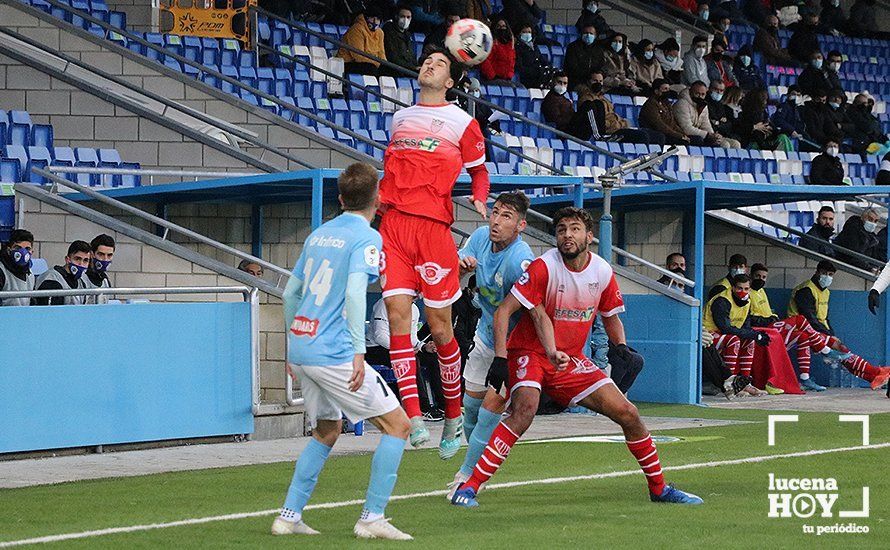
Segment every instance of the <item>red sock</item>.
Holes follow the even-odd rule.
[[[627,446],[640,465],[646,477],[650,492],[656,495],[661,495],[665,487],[664,477],[655,445],[650,434],[644,438],[636,441],[626,441]]]
[[[404,335],[390,335],[390,360],[396,378],[402,405],[409,418],[419,417],[421,414],[416,375],[416,358],[409,333]]]
[[[472,475],[465,485],[471,487],[478,493],[480,486],[491,478],[504,461],[519,437],[505,424],[501,421],[493,432],[488,444],[476,465]]]
[[[873,381],[878,374],[880,374],[880,369],[870,364],[858,355],[854,355],[842,364],[846,369],[854,375],[863,379],[869,382]]]
[[[456,339],[452,338],[450,342],[442,346],[437,346],[437,353],[440,371],[442,388],[445,404],[444,413],[446,419],[453,419],[461,416],[462,397],[461,382],[461,359],[460,350]]]

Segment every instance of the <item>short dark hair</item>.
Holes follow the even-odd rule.
[[[745,283],[751,283],[751,278],[746,274],[738,274],[740,275],[733,276],[731,280],[731,285],[734,286],[738,284]]]
[[[24,229],[16,229],[11,232],[10,237],[8,241],[8,246],[18,242],[25,242],[25,241],[33,243],[34,242],[34,238],[33,234],[29,231]]]
[[[397,13],[402,10],[406,10],[411,11],[411,7],[408,3],[404,2],[399,2],[396,6],[396,10],[395,8],[396,13]],[[413,11],[412,14],[413,16]]]
[[[689,87],[690,92],[693,88],[703,87],[707,89],[710,86],[703,81],[699,80],[692,83]]]
[[[837,269],[833,262],[826,260],[821,260],[817,265],[817,271],[821,270],[828,272],[832,272],[832,273],[837,271]]]
[[[748,260],[744,255],[740,254],[733,254],[729,259],[728,264],[729,266],[738,265],[748,265]]]
[[[669,84],[669,83],[666,79],[662,78],[655,78],[652,83],[651,88],[653,91],[659,89],[661,86],[665,84]]]
[[[677,256],[685,258],[684,254],[680,252],[673,252],[669,254],[668,254],[665,261],[665,265],[669,264],[671,261],[671,259]]]
[[[843,54],[840,51],[836,50],[832,50],[828,53],[827,57],[839,57],[843,58]]]
[[[88,253],[92,251],[90,247],[89,243],[81,240],[76,240],[71,243],[69,247],[66,255],[70,257],[72,255],[79,252]]]
[[[354,163],[345,169],[338,178],[338,191],[342,199],[344,210],[351,211],[364,210],[371,205],[377,193],[378,183],[378,171],[368,163]]]
[[[436,44],[430,44],[423,50],[419,65],[423,65],[426,59],[435,53],[439,53],[443,55],[449,60],[450,66],[449,68],[450,76],[456,85],[458,81],[460,81],[464,72],[464,66],[446,49]]]
[[[520,190],[514,191],[501,193],[496,199],[495,201],[512,208],[524,219],[530,206],[530,201],[526,194]]]
[[[834,213],[835,211],[832,206],[825,205],[827,206],[823,206],[819,209],[818,214],[820,214],[824,212],[830,212]]]
[[[756,272],[762,272],[760,271],[768,272],[769,270],[766,265],[765,265],[761,263],[756,263],[751,266],[750,271],[752,274]]]
[[[575,207],[565,207],[558,210],[553,217],[553,226],[556,227],[563,219],[576,219],[583,222],[587,231],[593,231],[594,225],[593,218],[587,210]]]
[[[90,243],[90,247],[92,252],[96,252],[100,246],[106,246],[111,248],[115,248],[115,242],[113,238],[109,235],[105,234],[100,234],[93,239]]]
[[[703,42],[707,43],[707,37],[702,35],[697,35],[692,39],[692,44],[697,44],[695,43]]]

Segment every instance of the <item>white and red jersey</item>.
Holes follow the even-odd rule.
[[[527,270],[512,288],[511,293],[528,310],[542,304],[553,324],[557,349],[575,357],[581,357],[594,320],[597,314],[607,318],[625,310],[622,296],[611,266],[604,260],[589,251],[590,260],[585,268],[578,272],[571,271],[565,264],[557,248],[553,248],[532,262]],[[537,335],[533,320],[525,313],[509,337],[508,350],[521,350],[545,354],[545,350]]]
[[[485,142],[478,122],[454,103],[434,106],[419,104],[395,112],[392,123],[391,140],[384,157],[384,175],[380,185],[380,202],[405,213],[434,219],[449,225],[453,223],[452,191],[463,167],[469,169],[485,164]],[[486,201],[488,190],[488,179],[486,175],[483,190],[474,177],[473,196]]]

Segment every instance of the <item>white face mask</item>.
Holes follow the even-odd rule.
[[[876,222],[870,221],[864,221],[863,224],[863,228],[866,232],[870,233],[874,233],[877,227],[877,226]]]
[[[832,71],[837,72],[838,72],[841,66],[841,62],[834,62],[829,64],[829,66]]]
[[[833,277],[830,275],[826,275],[824,274],[819,276],[819,285],[824,289],[830,287],[833,281]]]
[[[838,147],[829,147],[826,149],[826,153],[830,156],[835,157],[838,155],[839,151]]]
[[[556,85],[553,87],[553,91],[558,94],[561,95],[565,94],[567,90],[567,86],[563,85]]]
[[[696,48],[694,51],[695,57],[699,59],[702,59],[705,54],[705,48]]]
[[[399,29],[403,30],[403,31],[408,29],[410,25],[411,19],[412,18],[406,17],[399,17],[398,20],[398,25]]]
[[[595,3],[591,3],[586,6],[585,5],[585,9],[591,13],[596,13],[598,10],[598,5]]]
[[[650,60],[653,59],[654,55],[654,51],[650,51],[645,51],[644,53],[644,57],[646,60]]]

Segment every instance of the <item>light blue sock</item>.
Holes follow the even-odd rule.
[[[284,508],[300,514],[310,498],[331,449],[314,438],[311,438],[309,443],[299,457],[297,461],[293,477],[284,504]]]
[[[488,443],[491,436],[501,419],[501,414],[490,411],[484,408],[480,408],[478,415],[478,421],[471,437],[465,459],[460,469],[461,472],[467,475],[472,475],[474,467],[482,455]]]
[[[477,423],[480,408],[482,404],[483,400],[478,398],[472,397],[468,393],[464,393],[463,400],[464,409],[463,414],[463,426],[464,434],[468,443],[469,443],[473,432]]]
[[[368,487],[364,509],[373,514],[383,514],[386,506],[394,488],[397,478],[397,473],[407,440],[384,434],[372,458],[370,482]]]

